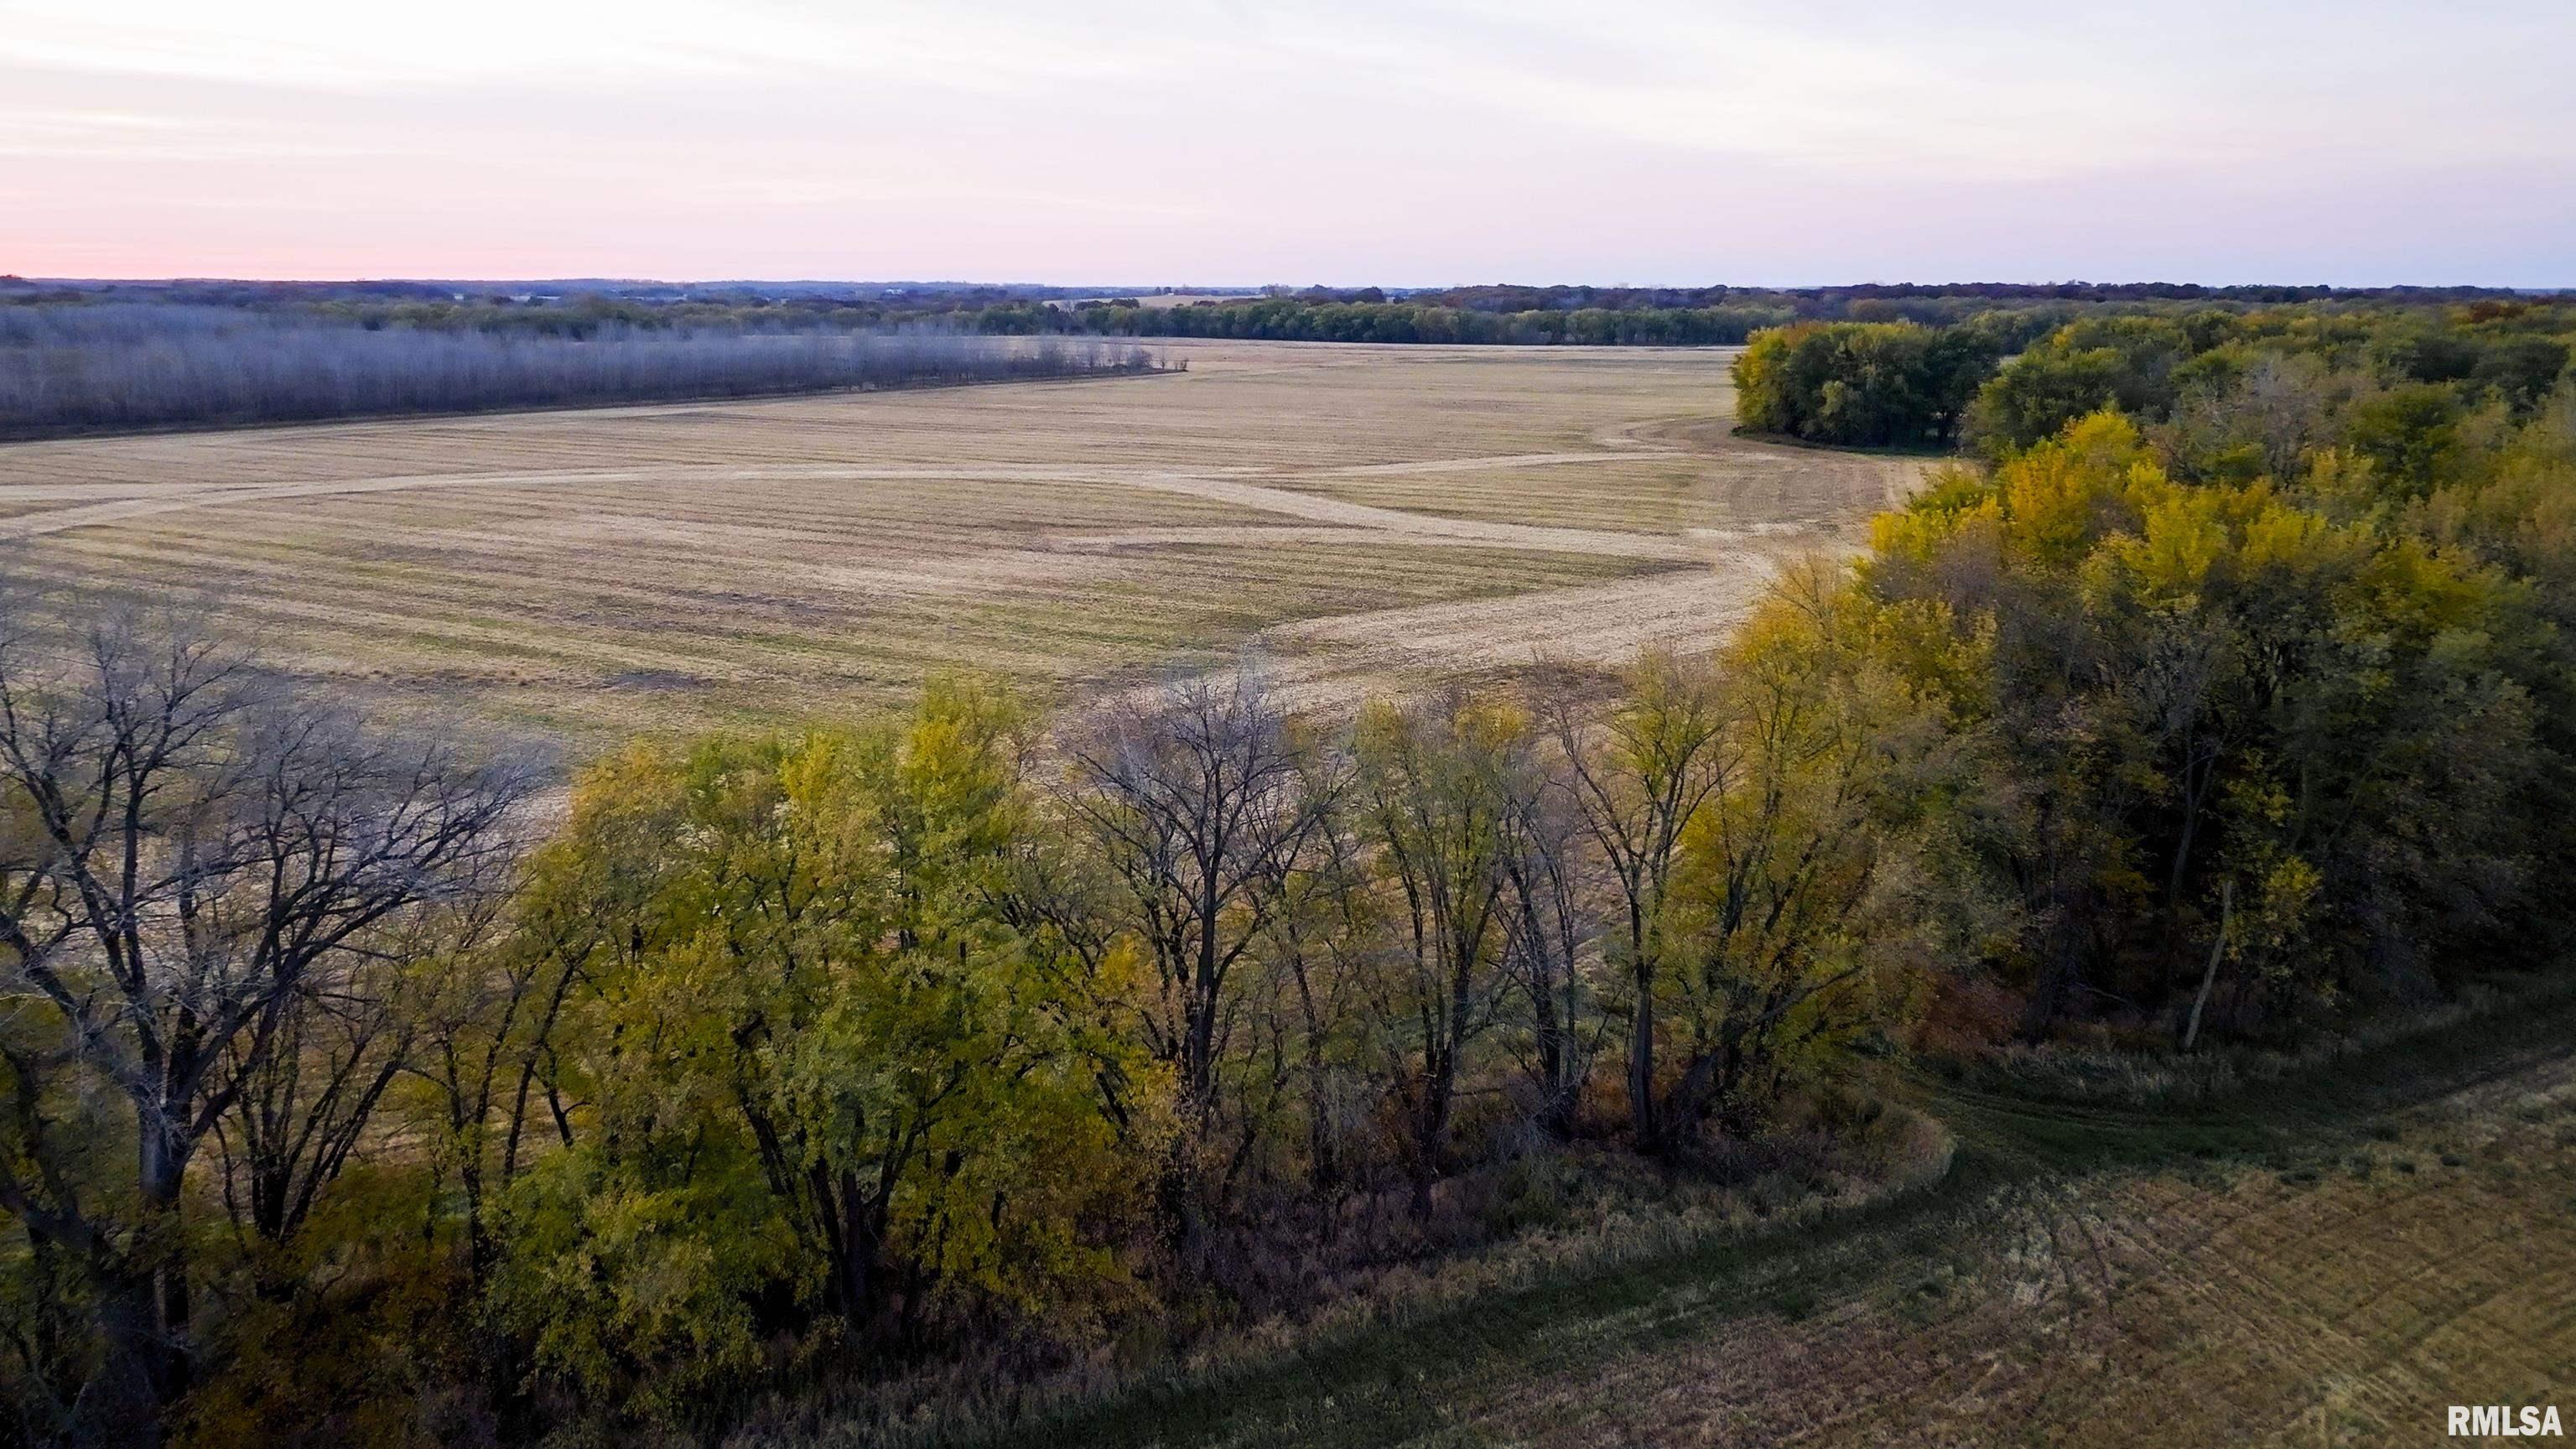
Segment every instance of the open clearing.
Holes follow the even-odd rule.
[[[1254,637],[1305,703],[1559,659],[1611,660],[1653,640],[1712,637],[1742,612],[1787,554],[1848,543],[1855,525],[1911,488],[1921,463],[1751,444],[1729,436],[1728,353],[1700,350],[1382,347],[1204,342],[1170,347],[1190,371],[1144,378],[30,443],[0,448],[0,531],[14,570],[42,580],[209,594],[283,662],[337,685],[594,743],[626,732],[789,720],[889,702],[942,666],[985,668],[1074,699],[1160,668],[1191,667]]]

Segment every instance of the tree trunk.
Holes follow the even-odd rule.
[[[2186,760],[2183,787],[2184,816],[2170,869],[2166,903],[2167,937],[2165,945],[2162,1000],[2170,1000],[2177,964],[2181,958],[2182,912],[2187,875],[2199,825],[2200,805],[2207,786],[2194,783],[2192,765]]]
[[[1632,1021],[1628,1089],[1634,1134],[1639,1151],[1652,1153],[1661,1149],[1662,1139],[1654,1097],[1655,1026],[1651,968],[1640,958],[1635,971],[1636,999]]]
[[[140,1347],[145,1377],[159,1406],[171,1406],[190,1389],[192,1368],[188,1342],[191,1308],[181,1196],[186,1164],[185,1150],[163,1123],[145,1122],[140,1135],[139,1185],[147,1216],[142,1246],[147,1262],[135,1285],[144,1302],[135,1306],[134,1318],[146,1331]]]
[[[1417,1123],[1417,1138],[1413,1154],[1410,1209],[1416,1221],[1427,1221],[1432,1214],[1434,1189],[1440,1171],[1439,1144],[1445,1133],[1446,1106],[1442,1094],[1436,1088],[1427,1092],[1423,1113]]]
[[[1213,1059],[1221,983],[1216,936],[1218,918],[1217,901],[1211,895],[1200,909],[1200,941],[1191,998],[1184,1066],[1190,1102],[1199,1115],[1191,1130],[1202,1130],[1212,1118],[1216,1092]]]
[[[467,1241],[469,1280],[477,1295],[487,1285],[497,1258],[496,1247],[490,1234],[484,1204],[484,1182],[479,1157],[482,1144],[478,1141],[460,1164],[460,1187],[464,1202],[464,1233]]]
[[[844,1247],[840,1291],[849,1320],[855,1329],[864,1329],[876,1309],[876,1265],[884,1232],[880,1216],[863,1196],[856,1172],[845,1169],[840,1175],[841,1236]]]
[[[1534,888],[1517,872],[1513,878],[1520,906],[1522,936],[1531,966],[1530,983],[1542,1097],[1539,1118],[1542,1129],[1560,1140],[1572,1137],[1576,1085],[1573,1080],[1572,1015],[1559,1000],[1560,974],[1540,918]],[[1565,975],[1571,976],[1572,962],[1567,960]]]
[[[1669,1147],[1680,1150],[1696,1148],[1717,1081],[1718,1062],[1716,1053],[1703,1051],[1691,1058],[1664,1106],[1661,1116]]]
[[[1320,1038],[1310,1031],[1306,1053],[1305,1074],[1307,1083],[1310,1186],[1320,1204],[1329,1207],[1331,1198],[1340,1185],[1341,1173],[1327,1093],[1328,1076]]]
[[[1571,1107],[1565,1035],[1557,1016],[1553,979],[1538,983],[1532,994],[1535,1006],[1537,1045],[1543,1097],[1539,1115],[1541,1125],[1550,1135],[1561,1139],[1571,1135]]]
[[[76,1438],[156,1446],[165,1440],[164,1412],[175,1396],[169,1384],[166,1344],[158,1326],[160,1311],[157,1289],[148,1272],[118,1273],[97,1316],[105,1341],[106,1361],[101,1374],[81,1394],[88,1403],[75,1405]]]
[[[2188,1054],[2193,1048],[2202,1023],[2203,1013],[2212,991],[2222,960],[2232,922],[2232,882],[2223,881],[2221,886],[2222,898],[2222,918],[2203,978],[2190,1011],[2180,1044],[2181,1051]]]
[[[1445,1144],[1453,1099],[1457,1057],[1454,1047],[1433,1052],[1426,1062],[1425,1095],[1417,1129],[1411,1210],[1417,1220],[1428,1220],[1433,1204],[1433,1189],[1442,1171]]]

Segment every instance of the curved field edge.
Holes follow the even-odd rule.
[[[2354,1192],[2396,1198],[2452,1193],[2429,1204],[2433,1221],[2557,1219],[2558,1267],[2576,1275],[2576,1237],[2562,1227],[2576,1153],[2576,989],[2553,986],[2303,1074],[2195,1105],[2081,1106],[1927,1081],[1924,1104],[1958,1134],[1952,1169],[1935,1185],[1803,1228],[1716,1236],[1663,1253],[1571,1270],[1510,1290],[1332,1333],[1264,1361],[1228,1363],[1002,1426],[928,1437],[934,1443],[1134,1446],[1789,1442],[2043,1443],[2067,1433],[2120,1437],[2066,1415],[2140,1392],[2155,1337],[2193,1330],[2170,1313],[2120,1314],[2121,1293],[2156,1298],[2201,1291],[2132,1251],[2167,1216],[2258,1210],[2232,1233],[2238,1251],[2310,1275],[2361,1227],[2306,1225],[2286,1256],[2269,1251],[2261,1215],[2308,1198],[2330,1219]],[[1992,1319],[1994,1328],[1917,1356],[1970,1361],[1988,1384],[2011,1367],[2031,1403],[1981,1405],[1973,1389],[1923,1374],[1925,1395],[1857,1417],[1820,1407],[1872,1400],[1835,1365],[1858,1337]],[[2308,1436],[2354,1420],[2353,1380],[2435,1334],[2422,1326],[2308,1365],[2265,1432]],[[2529,1327],[2522,1380],[2576,1371],[2576,1319],[2563,1312]],[[2514,1269],[2526,1234],[2469,1231],[2455,1247],[2464,1282]],[[2334,1328],[2276,1308],[2272,1338],[2333,1340]],[[1778,1374],[1730,1385],[1716,1369],[1767,1353]],[[2050,1345],[2106,1339],[2056,1365],[2029,1343],[2033,1323]],[[2422,1277],[2442,1264],[2377,1261],[2371,1275]],[[2434,1422],[2391,1424],[2385,1404],[2366,1424],[2433,1436]],[[2151,1416],[2134,1421],[2148,1444],[2181,1429]],[[866,1443],[864,1432],[823,1429],[810,1443]],[[2486,1390],[2508,1396],[2532,1387],[2517,1381]]]

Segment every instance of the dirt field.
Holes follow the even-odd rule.
[[[1553,658],[1614,659],[1653,639],[1712,636],[1740,612],[1787,553],[1847,541],[1855,524],[1912,486],[1920,464],[1749,444],[1730,437],[1724,352],[1180,343],[1188,373],[1104,381],[23,444],[0,448],[0,536],[11,568],[40,578],[209,594],[281,659],[326,680],[401,700],[434,701],[586,743],[631,731],[790,719],[886,702],[948,664],[991,669],[1076,700],[1158,668],[1193,667],[1254,636],[1307,703]]]
[[[2576,1377],[2576,1236],[2567,1219],[2576,1179],[2576,1064],[2563,1059],[2413,1114],[2386,1138],[2295,1167],[2124,1174],[2005,1197],[1984,1249],[1790,1316],[1761,1314],[1717,1334],[1575,1375],[1548,1376],[1473,1410],[1473,1430],[1438,1442],[1543,1445],[1644,1444],[2274,1446],[2412,1445],[2442,1443],[2449,1403],[2562,1405]]]
[[[2576,1407],[2576,1066],[2567,1001],[2532,999],[2494,1015],[2390,1043],[2203,1106],[2072,1104],[1931,1084],[1925,1104],[1958,1134],[1959,1156],[1939,1187],[1834,1220],[1541,1279],[1434,1311],[1065,1416],[1050,1434],[988,1441],[1215,1449],[1297,1442],[1308,1449],[1711,1449],[1715,1446],[2273,1446],[2278,1449],[2444,1444],[2450,1404]]]

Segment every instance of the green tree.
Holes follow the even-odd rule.
[[[1749,431],[1777,433],[1817,442],[1859,446],[1947,446],[1953,439],[1965,408],[1995,364],[1993,345],[1984,331],[1926,328],[1909,322],[1804,324],[1758,332],[1733,366],[1739,423]]]
[[[2458,465],[2461,455],[2461,428],[2466,412],[2456,389],[2436,382],[2401,385],[2354,407],[2347,430],[2351,447],[2377,467],[2386,487],[2405,498],[2424,498]]]
[[[2162,419],[2178,396],[2177,369],[2204,345],[2185,322],[2149,317],[2089,318],[2061,329],[2021,353],[1984,384],[1969,410],[1968,431],[1972,446],[1994,459],[2052,438],[2073,421],[2110,407],[2140,419]]]
[[[855,733],[702,745],[681,756],[630,756],[585,786],[568,839],[576,850],[616,852],[594,880],[651,883],[635,921],[644,938],[589,970],[580,1053],[592,1099],[575,1116],[572,1147],[549,1157],[516,1186],[498,1302],[544,1368],[595,1394],[664,1415],[755,1365],[760,1338],[791,1308],[818,1309],[863,1341],[924,1321],[942,1304],[998,1306],[1051,1331],[1073,1333],[1135,1291],[1116,1253],[1085,1230],[1121,1213],[1135,1178],[1097,1087],[1105,1064],[1116,1063],[1130,1085],[1131,1122],[1155,1070],[1099,1029],[1098,993],[1126,989],[1012,925],[999,899],[1018,841],[1032,827],[1020,776],[1017,711],[988,687],[942,680],[910,720]],[[668,833],[626,828],[636,814],[670,821]]]

